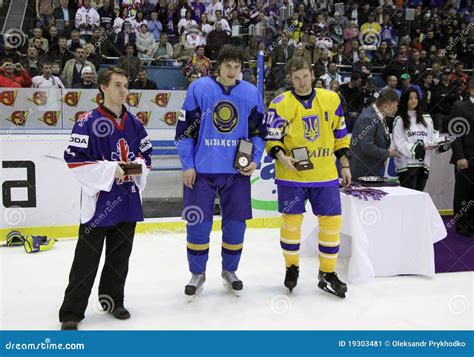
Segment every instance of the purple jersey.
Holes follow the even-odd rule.
[[[122,114],[118,118],[106,108],[101,106],[80,116],[73,128],[68,147],[65,152],[64,158],[72,172],[81,185],[81,223],[90,225],[94,227],[107,227],[123,222],[131,222],[144,221],[140,195],[146,185],[146,178],[151,166],[151,159],[152,145],[145,128],[134,115],[123,108]],[[143,174],[138,176],[127,176],[122,180],[114,177],[118,161],[141,163]]]

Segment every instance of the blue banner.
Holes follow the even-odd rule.
[[[441,356],[473,357],[473,331],[1,331],[0,336],[0,356],[35,354],[52,355],[62,354],[87,355],[139,356],[143,355],[166,356],[287,356],[319,356],[326,354],[333,356]]]

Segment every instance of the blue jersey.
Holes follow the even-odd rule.
[[[239,139],[250,139],[254,145],[252,155],[252,161],[259,164],[264,148],[264,140],[259,136],[263,118],[263,100],[256,87],[245,81],[237,81],[237,85],[230,87],[225,87],[211,77],[203,77],[192,83],[189,88],[177,123],[176,136],[176,142],[182,165],[183,171],[193,168],[199,173],[234,173],[238,171],[233,167]]]
[[[119,119],[104,107],[99,107],[80,116],[73,128],[68,147],[65,151],[64,158],[72,172],[81,185],[81,223],[96,227],[106,227],[125,222],[135,222],[144,220],[140,195],[143,190],[146,182],[146,177],[151,167],[151,159],[152,145],[144,127],[134,115],[124,109]],[[117,161],[141,163],[143,173],[139,176],[126,176],[123,180],[114,177],[117,166]]]

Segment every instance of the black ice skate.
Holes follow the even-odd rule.
[[[330,293],[341,298],[345,298],[345,294],[347,291],[347,285],[340,280],[335,272],[329,273],[325,273],[320,270],[318,276],[319,280],[318,287],[325,291]]]
[[[197,296],[201,294],[203,290],[203,285],[206,279],[205,274],[206,273],[201,273],[203,274],[192,274],[192,277],[189,283],[185,287],[185,295],[188,296],[188,301],[192,301]]]
[[[293,290],[297,285],[297,283],[299,275],[299,267],[294,265],[289,266],[291,267],[286,268],[286,273],[284,282],[284,286],[289,289],[289,290],[291,294]]]
[[[236,296],[239,296],[240,292],[243,288],[243,284],[241,280],[239,280],[235,273],[236,272],[231,272],[223,270],[221,275],[223,279],[224,286],[225,286],[227,290]]]

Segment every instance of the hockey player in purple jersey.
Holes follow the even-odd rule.
[[[259,133],[263,117],[263,100],[256,87],[245,81],[239,81],[244,56],[242,49],[227,44],[221,50],[217,59],[219,74],[217,78],[204,77],[193,82],[188,90],[177,125],[176,134],[176,142],[182,165],[184,189],[184,206],[183,217],[187,222],[187,254],[190,271],[192,275],[191,280],[185,288],[185,294],[192,299],[203,287],[209,248],[209,238],[212,226],[214,201],[219,194],[222,217],[222,276],[225,286],[236,295],[243,287],[243,283],[236,275],[242,251],[247,219],[251,219],[250,177],[260,161],[264,148],[264,143]],[[241,144],[251,148],[248,157],[239,161],[243,163],[243,167],[236,169],[236,157],[241,139],[246,141]]]
[[[104,309],[118,319],[128,319],[131,313],[124,307],[124,289],[133,242],[136,222],[144,220],[140,196],[146,184],[146,178],[151,166],[150,155],[152,151],[152,145],[145,129],[136,117],[126,109],[124,105],[128,90],[127,74],[120,68],[109,68],[99,74],[98,85],[104,99],[104,104],[93,110],[83,114],[77,121],[73,129],[64,157],[71,171],[81,186],[81,204],[79,236],[65,294],[59,314],[62,330],[76,330],[79,321],[83,319],[98,268],[104,242],[106,242],[105,261],[99,284],[99,301]],[[127,176],[122,168],[124,164],[141,164],[141,174]]]

